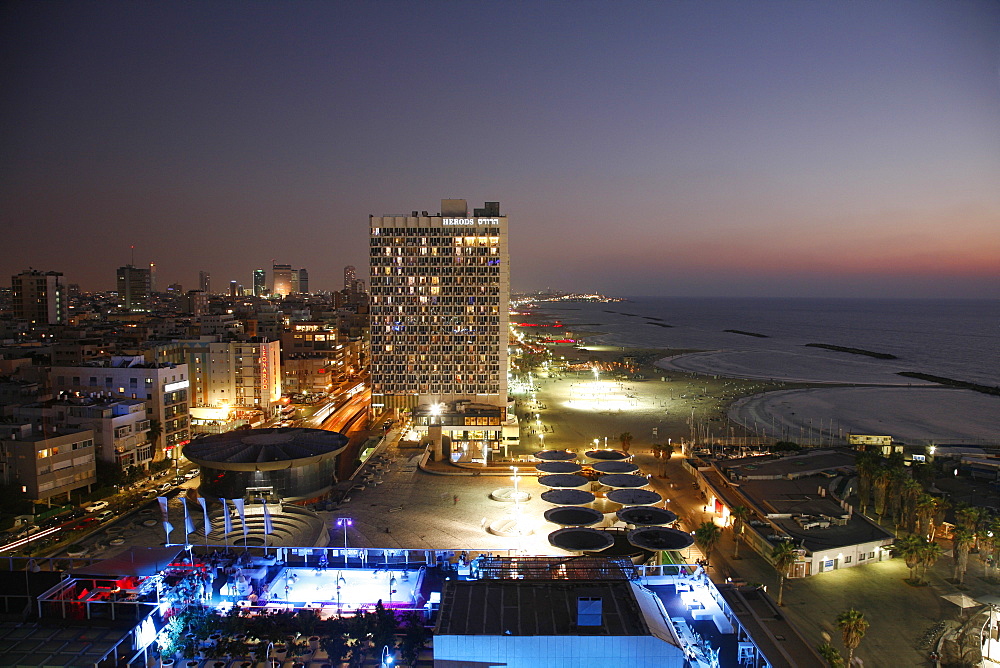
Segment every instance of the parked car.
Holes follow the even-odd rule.
[[[106,510],[99,513],[96,517],[98,521],[103,522],[107,521],[115,516],[113,512],[109,510]]]
[[[94,512],[101,511],[109,507],[109,503],[106,501],[99,501],[94,503],[87,507],[87,512]]]

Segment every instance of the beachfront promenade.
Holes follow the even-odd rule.
[[[519,479],[519,488],[532,494],[520,510],[527,521],[536,523],[533,534],[519,538],[493,536],[483,526],[512,512],[510,506],[490,499],[489,491],[512,483],[503,467],[494,475],[473,475],[474,471],[444,464],[428,465],[426,472],[416,467],[423,451],[393,449],[395,471],[382,487],[357,493],[341,514],[351,513],[357,518],[349,540],[361,546],[461,547],[474,546],[481,550],[518,549],[540,554],[554,553],[545,536],[556,527],[543,521],[542,514],[549,506],[538,498],[544,488],[528,475]],[[535,400],[519,402],[519,412],[539,416],[526,421],[521,447],[511,451],[512,458],[536,452],[541,446],[582,452],[607,437],[609,447],[621,447],[616,436],[626,430],[633,434],[631,452],[644,473],[659,473],[664,463],[651,455],[650,444],[671,438],[676,443],[690,434],[688,422],[693,407],[697,420],[722,413],[724,406],[712,393],[727,388],[724,380],[684,378],[621,383],[622,396],[604,398],[616,408],[601,411],[600,398],[592,406],[580,402],[596,400],[579,394],[594,379],[573,375],[557,379],[539,378]],[[834,618],[850,606],[864,611],[872,625],[857,654],[869,666],[928,666],[928,650],[916,648],[923,633],[941,619],[957,619],[959,609],[939,597],[957,590],[944,579],[950,575],[951,558],[943,558],[930,575],[931,585],[914,589],[903,581],[909,575],[902,561],[897,559],[827,573],[786,583],[782,611],[814,646],[831,637],[835,646],[841,646]],[[666,506],[678,514],[687,531],[712,518],[682,465],[682,457],[677,453],[666,465],[665,478],[652,477],[651,486],[671,501]],[[773,597],[777,594],[777,573],[764,559],[744,546],[739,561],[733,560],[732,532],[727,530],[713,556],[712,577],[721,582],[727,578],[765,585]],[[985,593],[990,586],[973,576],[968,578],[971,594]],[[692,561],[702,555],[693,547],[686,555]]]

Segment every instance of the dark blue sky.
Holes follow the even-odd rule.
[[[109,288],[134,243],[137,262],[157,261],[160,282],[196,287],[198,269],[209,270],[217,287],[233,278],[249,285],[251,270],[278,261],[309,268],[314,289],[339,289],[342,265],[367,263],[367,215],[437,209],[441,197],[499,201],[511,220],[512,281],[516,289],[558,288],[635,295],[1000,296],[1000,3],[992,2],[255,2],[6,2],[0,14],[0,47],[4,101],[0,107],[0,224],[6,237],[0,277],[32,267],[63,272],[86,289]]]

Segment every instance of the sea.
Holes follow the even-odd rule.
[[[699,298],[676,298],[637,297],[618,302],[547,302],[538,304],[538,310],[560,320],[566,326],[586,333],[586,343],[630,347],[705,350],[753,349],[791,351],[811,342],[892,354],[914,371],[990,386],[1000,386],[1000,300],[920,299]]]

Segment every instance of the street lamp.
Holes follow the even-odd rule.
[[[352,526],[353,522],[352,518],[338,518],[336,521],[336,525],[343,528],[344,536],[344,548],[345,566],[346,568],[348,557],[347,553],[348,543],[348,527]]]
[[[389,652],[389,648],[387,645],[383,647],[381,658],[381,668],[388,668],[392,666],[394,662],[394,656]]]

